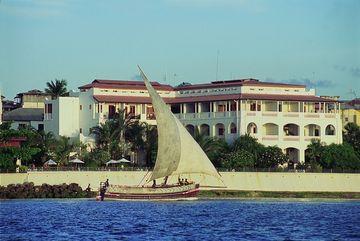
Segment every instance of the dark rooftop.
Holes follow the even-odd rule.
[[[45,111],[41,108],[18,108],[11,111],[5,112],[3,114],[3,120],[6,121],[43,121],[43,111]]]

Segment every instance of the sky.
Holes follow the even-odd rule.
[[[56,79],[67,79],[69,90],[76,90],[80,86],[97,79],[134,80],[139,79],[137,63],[151,79],[174,86],[182,82],[204,83],[216,80],[224,80],[244,78],[254,78],[264,81],[305,84],[310,88],[315,88],[317,95],[335,95],[348,100],[360,95],[360,0],[354,0],[151,0],[109,0],[105,1],[89,0],[0,0],[0,86],[2,94],[11,99],[18,93],[34,89],[44,90],[46,82]]]

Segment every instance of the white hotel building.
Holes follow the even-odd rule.
[[[181,87],[174,87],[152,82],[154,87],[169,106],[173,112],[191,133],[197,128],[201,132],[213,137],[223,138],[230,143],[241,135],[248,133],[256,138],[265,145],[277,145],[295,162],[303,162],[305,158],[305,151],[312,138],[319,139],[327,144],[336,143],[342,143],[342,126],[339,105],[338,101],[317,97],[314,89],[307,90],[305,85],[262,82],[254,79],[240,79],[242,80],[218,81],[205,84],[186,85]],[[115,112],[119,109],[126,109],[128,113],[139,115],[140,120],[155,125],[156,122],[150,98],[143,82],[135,81],[94,80],[92,83],[79,87],[80,92],[71,93],[71,97],[61,97],[55,100],[46,100],[44,120],[45,131],[52,131],[56,136],[63,135],[79,139],[84,142],[93,142],[93,137],[89,136],[89,129],[113,117]]]

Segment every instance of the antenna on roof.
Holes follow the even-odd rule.
[[[348,93],[353,95],[355,98],[356,99],[357,99],[357,95],[355,90],[354,89],[350,89]]]
[[[216,67],[216,82],[218,80],[218,76],[219,64],[219,52],[220,54],[219,50],[217,50],[217,54]]]

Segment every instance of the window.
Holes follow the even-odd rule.
[[[82,128],[79,129],[80,134],[82,134]]]
[[[222,127],[221,126],[218,130],[218,132],[219,136],[223,136],[224,134],[224,128]]]
[[[45,113],[48,114],[52,114],[52,104],[46,104],[45,107]]]
[[[80,110],[82,110],[82,105],[80,105]]]
[[[44,124],[38,124],[38,131],[43,131],[44,129]]]
[[[133,106],[130,106],[130,109],[129,114],[133,114],[134,116],[135,112],[135,106],[131,105]]]
[[[90,111],[92,109],[92,105],[90,103],[89,108]]]
[[[235,124],[233,123],[231,123],[230,128],[230,133],[233,134],[237,133],[237,129]]]
[[[217,111],[220,112],[225,112],[226,110],[226,105],[222,104],[220,104],[219,106],[218,104]]]
[[[256,111],[256,103],[251,103],[250,106],[250,111]]]
[[[19,131],[21,129],[24,129],[26,126],[26,124],[19,124],[18,127]]]
[[[236,102],[234,101],[232,101],[230,105],[230,111],[236,111]]]
[[[147,112],[146,119],[153,120],[155,119],[155,115],[154,110],[152,106],[147,106],[146,111]]]

